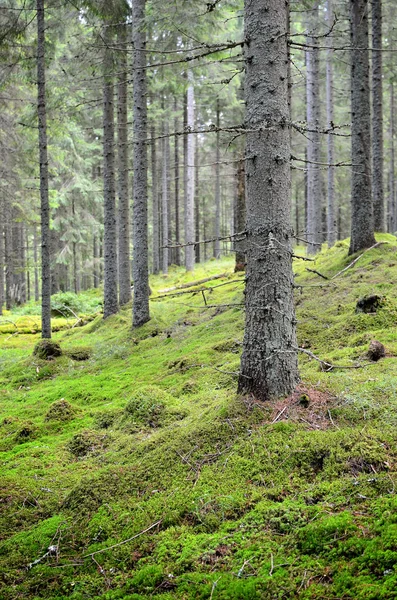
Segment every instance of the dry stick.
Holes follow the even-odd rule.
[[[319,276],[325,280],[329,280],[329,277],[328,277],[324,275],[318,271],[313,269],[307,268],[306,267],[306,271],[313,273]]]
[[[332,279],[334,279],[342,274],[350,268],[360,260],[364,254],[373,249],[381,245],[389,243],[390,242],[384,241],[380,241],[375,244],[369,248],[367,249],[354,260],[346,267],[331,278]]]
[[[154,523],[144,530],[125,540],[121,542],[94,552],[83,556],[82,558],[86,558],[93,557],[93,556],[115,548],[123,545],[139,537],[157,526],[164,520],[162,519],[161,519]]]
[[[317,361],[324,366],[327,367],[327,371],[330,371],[334,369],[356,369],[365,368],[363,367],[367,365],[353,365],[349,366],[337,365],[330,363],[321,359],[308,350],[307,350],[303,348],[299,347],[298,350],[299,351],[306,354],[307,355],[311,358]]]
[[[238,233],[225,236],[218,238],[212,238],[205,240],[201,240],[190,242],[183,244],[179,244],[162,246],[162,248],[166,248],[171,249],[176,248],[180,248],[197,245],[210,243],[214,242],[218,240],[223,241],[236,238],[241,237],[245,238],[247,234],[247,231],[243,231]],[[240,239],[236,241],[241,241]]]
[[[168,292],[171,292],[175,290],[180,290],[193,287],[218,279],[220,279],[228,277],[230,275],[227,273],[224,273],[216,275],[207,278],[188,283],[177,286],[175,286],[161,290],[159,290],[159,294],[164,294]]]
[[[176,297],[181,295],[203,293],[207,292],[211,292],[216,289],[223,286],[237,284],[245,283],[245,279],[233,279],[232,281],[226,282],[215,286],[203,287],[196,289],[190,289],[173,293],[164,294],[151,298],[152,301],[164,298]]]
[[[287,407],[286,405],[282,410],[276,417],[272,422],[272,424],[275,424],[278,420],[283,414],[286,411]]]

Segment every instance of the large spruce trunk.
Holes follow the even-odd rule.
[[[37,29],[38,33],[37,54],[38,110],[39,148],[40,178],[41,224],[41,245],[42,291],[41,296],[42,306],[42,338],[51,338],[51,268],[50,245],[50,215],[48,181],[47,125],[46,104],[45,61],[45,23],[44,0],[37,0]]]
[[[133,106],[134,136],[133,140],[134,154],[134,180],[133,185],[134,207],[133,220],[134,224],[133,231],[134,246],[133,267],[134,291],[133,314],[133,325],[137,327],[142,325],[150,319],[149,308],[148,242],[147,169],[147,91],[146,58],[145,5],[147,0],[133,0]]]
[[[298,380],[296,325],[294,307],[291,238],[291,191],[289,111],[288,102],[288,52],[286,28],[289,4],[283,0],[246,0],[245,7],[246,72],[245,89],[247,140],[246,154],[247,212],[247,266],[245,331],[239,383],[239,393],[251,393],[257,398],[265,401],[286,396],[293,390]],[[252,131],[260,127],[265,129],[261,132]]]
[[[375,231],[382,232],[385,230],[384,182],[383,170],[384,166],[383,131],[383,84],[382,31],[382,0],[372,0],[372,44],[373,48],[372,57],[372,77],[373,111],[372,129],[373,135],[373,194],[374,216],[374,225]]]
[[[335,151],[334,136],[331,131],[327,137],[328,180],[327,191],[327,239],[329,248],[333,246],[337,238],[337,228],[335,204],[335,167],[333,165],[335,161]],[[328,45],[326,63],[326,99],[327,121],[327,128],[332,128],[334,120],[334,96],[333,57],[334,52],[333,47],[333,40],[330,36],[327,41]],[[334,15],[333,14],[333,0],[327,0],[327,22],[329,32],[333,26]]]
[[[369,73],[368,0],[350,0],[351,46],[351,70],[352,154],[352,191],[351,238],[349,255],[369,247],[375,243],[371,177],[371,119]]]

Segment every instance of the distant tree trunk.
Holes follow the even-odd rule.
[[[163,133],[165,137],[163,139],[162,166],[162,193],[161,197],[162,201],[162,211],[163,253],[162,270],[164,275],[168,275],[169,257],[169,219],[168,210],[169,206],[168,187],[168,168],[169,170],[167,146],[168,134],[168,125],[167,122],[164,126]]]
[[[288,3],[277,0],[245,0],[245,39],[250,41],[246,46],[246,77],[245,82],[246,128],[254,131],[265,121],[271,126],[265,131],[248,133],[246,153],[247,211],[247,265],[245,330],[239,384],[239,393],[251,393],[260,400],[271,400],[286,396],[292,392],[298,380],[296,322],[294,309],[291,234],[291,181],[290,158],[291,149],[289,128],[284,125],[291,120],[288,105],[288,47],[286,35],[280,35],[286,30]]]
[[[104,79],[103,100],[103,152],[104,204],[104,319],[118,312],[118,293],[117,286],[118,280],[117,247],[116,202],[115,183],[115,162],[114,107],[113,58],[111,49],[112,37],[110,27],[106,27],[104,35],[105,43],[103,70]]]
[[[189,137],[186,133],[183,137],[183,166],[184,202],[184,212],[185,240],[186,242],[186,208],[188,201],[188,137]],[[183,130],[186,131],[188,122],[187,99],[187,91],[185,91],[183,98]],[[184,77],[186,80],[188,76],[186,70],[184,73]],[[186,255],[185,257],[185,265],[186,263]]]
[[[328,175],[328,187],[327,194],[328,198],[327,223],[327,239],[329,248],[333,246],[337,238],[337,229],[335,205],[335,167],[329,165],[334,165],[334,138],[332,132],[328,134],[327,145]],[[333,42],[332,38],[328,38],[328,46],[326,64],[326,98],[327,120],[327,128],[332,128],[334,120],[334,104],[333,81],[333,54],[334,52],[332,48]],[[333,10],[333,0],[327,0],[327,19],[328,31],[332,28],[334,19]]]
[[[396,231],[396,205],[395,182],[395,110],[394,103],[395,105],[394,84],[392,80],[390,83],[390,162],[389,185],[389,222],[390,232],[394,234]]]
[[[39,273],[38,258],[37,235],[37,224],[35,223],[33,227],[33,248],[34,270],[34,293],[35,301],[38,302],[39,300]]]
[[[373,191],[374,225],[375,231],[382,232],[385,230],[384,184],[383,177],[384,160],[383,149],[383,68],[382,45],[382,0],[372,0],[372,46],[374,50],[372,52],[372,82],[373,104],[372,129],[373,137]]]
[[[44,0],[37,0],[36,6],[37,10],[37,30],[38,34],[37,47],[38,118],[39,142],[40,182],[41,216],[41,236],[42,258],[41,262],[42,274],[42,338],[47,339],[51,339],[51,268],[50,245],[50,216],[48,182],[47,126],[46,105],[45,60],[45,23]]]
[[[147,149],[146,145],[147,133],[147,96],[146,61],[146,34],[144,26],[146,0],[133,0],[133,83],[134,105],[133,113],[134,125],[134,258],[133,262],[134,284],[133,323],[136,327],[143,325],[150,319],[149,306],[148,246],[147,171]]]
[[[199,142],[198,135],[194,135],[195,143],[195,239],[196,241],[200,240],[200,202],[199,187],[200,183],[199,176]],[[195,262],[199,265],[201,258],[201,253],[200,244],[196,244],[194,248],[195,250]]]
[[[371,119],[369,73],[369,54],[368,47],[369,43],[368,28],[368,0],[350,0],[351,46],[352,129],[352,163],[354,167],[352,171],[352,207],[351,238],[349,254],[355,253],[363,249],[370,247],[375,243],[371,177]]]
[[[157,160],[156,141],[155,136],[156,134],[154,126],[151,129],[151,163],[152,185],[152,211],[153,243],[152,249],[153,255],[153,273],[158,274],[160,270],[160,242],[159,219],[159,202],[158,191],[157,168]]]
[[[172,213],[171,190],[171,152],[170,147],[169,126],[168,119],[165,125],[166,136],[164,139],[164,152],[165,162],[167,166],[165,184],[166,182],[167,206],[168,227],[167,236],[167,244],[170,244],[172,240]],[[172,249],[168,249],[168,266],[172,265]]]
[[[308,220],[307,224],[308,254],[314,254],[320,250],[322,238],[322,184],[320,167],[317,163],[321,162],[321,135],[319,131],[321,119],[320,74],[320,59],[319,40],[313,34],[317,27],[319,20],[319,2],[316,0],[309,19],[309,33],[307,40],[309,47],[306,52],[307,70],[307,122],[309,131],[307,135],[307,157],[308,197],[307,204]]]
[[[21,299],[21,304],[25,304],[27,299],[27,279],[26,256],[26,242],[25,227],[22,221],[19,228],[20,250],[20,267],[21,272],[20,274],[21,290],[20,301]]]
[[[216,125],[218,129],[216,135],[216,144],[215,187],[215,236],[216,240],[214,246],[214,258],[220,259],[221,253],[220,241],[219,239],[221,235],[221,197],[220,174],[220,133],[219,129],[220,125],[220,103],[219,98],[217,98],[216,107]]]
[[[194,242],[195,233],[194,202],[194,187],[195,181],[194,177],[195,165],[194,138],[194,134],[190,134],[186,136],[187,142],[186,191],[185,220],[185,243],[189,243]],[[192,131],[194,130],[195,116],[193,76],[190,70],[188,76],[187,103],[187,127]],[[194,246],[190,245],[185,248],[185,265],[188,272],[194,270],[194,261],[195,257],[194,250]]]
[[[127,25],[122,25],[118,32],[118,42],[122,51],[119,52],[118,101],[118,222],[118,268],[119,290],[119,302],[121,306],[127,304],[131,299],[131,275],[130,252],[130,228],[129,189],[128,122],[128,84],[126,42],[127,44]]]
[[[25,235],[26,257],[26,268],[27,290],[27,301],[29,302],[31,299],[31,281],[30,262],[30,258],[29,235],[29,231],[28,226],[25,230]]]
[[[94,288],[98,288],[99,286],[100,279],[99,270],[99,257],[98,238],[95,234],[93,237],[93,284]]]
[[[180,181],[179,148],[179,138],[177,135],[174,139],[174,155],[175,183],[175,238],[176,244],[180,244],[180,218],[179,199]],[[181,265],[181,252],[179,246],[175,250],[175,264],[179,266]],[[179,131],[179,121],[176,115],[174,121],[174,127],[175,131]],[[177,114],[178,107],[177,103],[177,99],[175,97],[174,102],[174,113]]]
[[[246,227],[246,204],[245,181],[245,161],[241,160],[238,165],[237,176],[237,187],[236,210],[236,222],[235,233],[240,233],[245,231]],[[245,240],[236,240],[235,243],[236,256],[235,263],[235,272],[245,270],[245,264],[246,260],[245,251]]]

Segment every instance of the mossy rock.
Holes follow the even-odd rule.
[[[92,351],[91,348],[86,347],[88,348],[80,348],[72,349],[66,352],[67,355],[73,360],[81,362],[86,361],[90,359],[92,355]]]
[[[52,404],[47,412],[45,417],[45,421],[68,421],[72,420],[75,416],[76,410],[69,402],[64,399],[60,399],[62,400],[57,401]]]
[[[62,356],[62,350],[59,344],[47,339],[42,339],[35,347],[33,353],[34,355],[43,360],[51,360],[58,357]]]
[[[90,431],[84,431],[77,434],[67,443],[67,448],[71,454],[78,458],[83,457],[91,453],[96,452],[104,448],[107,440],[107,436],[100,435],[96,432]]]

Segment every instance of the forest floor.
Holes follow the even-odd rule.
[[[391,236],[380,236],[385,243],[369,251],[347,270],[331,279],[352,262],[346,241],[320,254],[314,263],[296,261],[297,302],[299,346],[325,361],[324,365],[302,351],[300,358],[301,386],[289,399],[267,404],[236,396],[236,381],[243,334],[243,274],[234,274],[232,260],[211,261],[197,268],[190,280],[224,275],[181,294],[160,291],[190,281],[181,268],[172,268],[169,278],[152,277],[151,322],[138,330],[131,330],[131,306],[106,321],[88,314],[99,307],[97,291],[86,295],[85,317],[54,318],[55,337],[65,353],[53,361],[42,361],[31,353],[39,338],[40,322],[35,305],[0,319],[0,448],[1,452],[0,599],[108,600],[171,599],[397,599],[397,240]],[[375,314],[356,313],[356,302],[365,295],[381,296]],[[387,355],[378,362],[370,362],[366,355],[371,341],[383,342]],[[328,279],[307,271],[306,267],[318,271]]]

